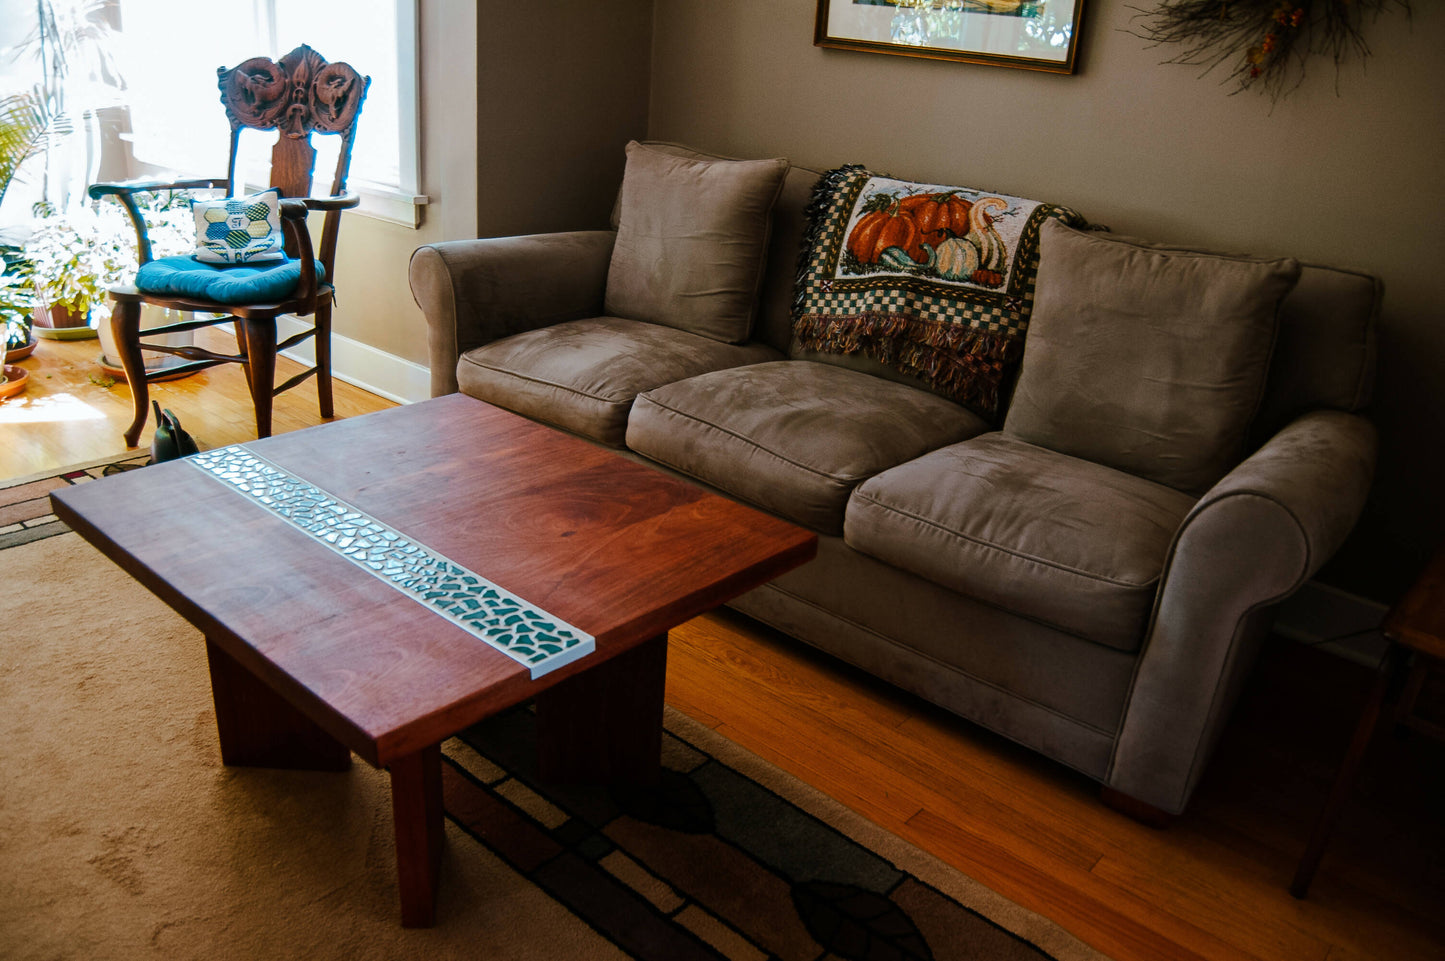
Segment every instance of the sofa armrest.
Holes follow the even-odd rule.
[[[511,334],[601,314],[615,231],[577,231],[513,237],[444,242],[419,247],[411,258],[409,274],[414,300],[426,316],[433,397],[457,391],[456,366],[461,353]]]
[[[1373,475],[1376,441],[1374,427],[1360,415],[1318,410],[1294,420],[1205,494],[1182,523],[1170,550],[1105,783],[1117,791],[1173,814],[1183,811],[1251,667],[1274,606],[1304,584],[1342,544],[1363,508]]]

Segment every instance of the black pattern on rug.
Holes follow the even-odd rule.
[[[537,778],[535,715],[524,707],[476,725],[444,744],[443,787],[447,815],[462,829],[632,957],[649,961],[740,959],[888,961],[1043,961],[1051,956],[877,854],[869,848],[670,731],[664,732],[663,775],[657,788],[613,789],[590,786],[542,784]]]

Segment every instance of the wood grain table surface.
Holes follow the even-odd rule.
[[[597,638],[597,653],[533,682],[525,668],[181,460],[59,491],[54,504],[63,519],[244,665],[316,711],[316,720],[373,765],[386,763],[532,694],[720,604],[810,558],[817,547],[812,533],[585,442],[458,394],[248,443],[245,447]]]
[[[392,773],[404,925],[431,924],[441,835],[438,744],[449,736],[505,708],[534,699],[550,745],[541,745],[545,769],[611,774],[656,768],[668,630],[812,558],[818,541],[813,533],[571,436],[462,395],[455,394],[244,444],[244,448],[595,638],[596,650],[535,679],[525,666],[186,460],[172,461],[55,492],[52,502],[59,517],[197,627],[206,636],[225,763],[336,769],[349,762],[349,750]]]

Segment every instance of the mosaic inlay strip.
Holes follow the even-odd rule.
[[[528,667],[534,679],[594,651],[594,638],[479,575],[434,552],[352,506],[240,446],[228,446],[187,457],[190,463],[408,596]]]

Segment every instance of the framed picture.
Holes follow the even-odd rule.
[[[818,0],[814,45],[824,47],[1007,66],[1061,73],[1073,73],[1078,29],[1084,0]]]

